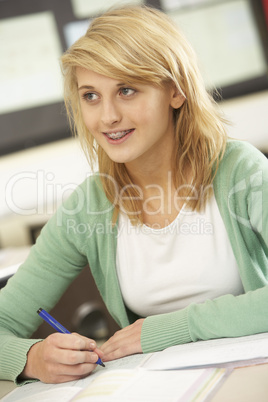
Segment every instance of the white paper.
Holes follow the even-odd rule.
[[[19,395],[19,399],[15,399],[16,401],[25,402],[69,402],[71,398],[75,396],[79,391],[80,393],[81,389],[77,387],[66,386],[64,387],[60,387],[56,385],[51,385],[49,390],[45,390],[44,392],[41,391],[37,394],[35,393],[31,396],[27,390],[27,396],[20,398]],[[20,396],[23,396],[23,386],[21,389]],[[4,397],[3,402],[4,402],[5,398]],[[16,394],[18,395],[18,391]]]
[[[67,400],[65,398],[69,388],[74,388],[76,392],[70,396],[68,400],[73,396],[78,393],[79,390],[83,389],[89,385],[93,380],[104,372],[104,368],[97,366],[93,373],[86,377],[86,378],[61,384],[57,385],[53,384],[47,384],[40,382],[29,383],[29,384],[17,388],[9,394],[3,399],[3,402],[17,402],[23,400],[23,398],[26,402],[28,398],[31,401],[34,397],[36,401],[40,401],[39,397],[41,394],[46,396],[47,395],[51,397],[51,394],[53,394],[53,390],[57,391],[57,397],[55,402],[65,402]],[[125,369],[133,369],[139,366],[145,359],[144,354],[139,354],[131,356],[105,363],[105,371],[110,371],[124,368]],[[59,397],[58,393],[61,393],[62,397]],[[54,402],[51,398],[49,402]]]
[[[134,370],[118,370],[100,375],[96,380],[92,382],[88,388],[82,391],[72,401],[87,402],[85,401],[100,402],[108,401],[111,402],[164,402],[173,402],[204,401],[205,398],[219,382],[223,377],[226,371],[210,369],[181,371],[148,371],[140,369]]]
[[[65,402],[71,400],[77,395],[81,396],[81,391],[88,387],[86,399],[92,402],[98,402],[108,400],[103,394],[104,389],[110,402],[152,402],[187,402],[192,400],[193,396],[199,394],[199,399],[195,399],[195,402],[203,401],[205,396],[219,384],[228,372],[223,369],[208,369],[177,371],[148,371],[140,367],[146,359],[146,355],[138,354],[120,359],[105,363],[105,368],[98,366],[92,374],[83,379],[61,384],[45,384],[41,382],[36,382],[25,385],[16,389],[4,398],[2,402],[33,402],[37,401],[56,402]],[[78,401],[83,401],[79,397]]]
[[[76,381],[74,386],[72,382],[61,384],[44,384],[40,382],[26,385],[17,389],[3,399],[3,402],[19,401],[22,402],[59,402],[78,401],[105,402],[103,401],[116,402],[164,402],[191,402],[189,401],[201,402],[218,386],[223,379],[226,373],[225,369],[209,369],[178,371],[147,371],[143,369],[135,368],[137,369],[127,369],[104,371],[98,375],[92,376],[89,387],[86,388],[86,384],[81,381]]]
[[[62,89],[62,83],[59,59],[62,51],[54,15],[51,11],[39,13],[0,20],[0,113],[6,113],[57,102],[63,100]]]
[[[243,361],[248,365],[248,360],[255,359],[262,359],[268,357],[268,333],[254,335],[234,338],[224,338],[206,341],[200,341],[171,347],[163,351],[152,354],[142,365],[145,369],[154,370],[177,369],[210,366],[223,364],[231,362],[238,362],[238,366],[241,366]]]

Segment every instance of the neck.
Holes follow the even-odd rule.
[[[165,186],[169,177],[171,177],[172,168],[170,162],[165,164],[159,159],[157,163],[153,164],[148,161],[148,163],[142,165],[136,166],[133,169],[132,166],[126,165],[129,174],[134,184],[135,184],[143,188],[147,187],[151,185]]]

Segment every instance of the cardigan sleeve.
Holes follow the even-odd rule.
[[[200,304],[191,304],[185,309],[171,313],[147,317],[144,322],[142,329],[142,349],[143,353],[147,353],[162,350],[171,346],[199,340],[204,340],[227,337],[236,337],[250,335],[263,332],[268,332],[267,312],[268,306],[268,286],[237,296],[229,295],[225,295],[213,300],[209,300]]]
[[[71,282],[77,276],[87,263],[80,237],[68,232],[67,219],[77,220],[77,194],[73,194],[69,199],[48,222],[43,229],[36,243],[32,248],[29,257],[19,268],[17,272],[0,292],[0,378],[16,381],[26,363],[27,353],[30,347],[39,340],[28,339],[38,327],[42,321],[36,312],[41,307],[49,311],[55,305]]]

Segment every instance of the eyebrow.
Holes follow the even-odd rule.
[[[84,85],[78,88],[79,91],[83,89],[92,89],[93,91],[94,87],[92,86]]]
[[[89,90],[94,90],[96,89],[92,86],[88,85],[83,85],[79,87],[78,86],[78,91],[86,89]],[[125,83],[121,82],[115,85],[118,87],[120,87],[126,85]]]

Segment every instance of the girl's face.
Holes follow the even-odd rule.
[[[114,162],[129,164],[135,162],[141,163],[155,160],[159,162],[159,158],[169,158],[172,150],[174,138],[173,108],[179,108],[185,99],[178,93],[175,87],[163,89],[155,86],[142,84],[130,86],[121,81],[107,77],[86,69],[78,67],[76,72],[82,113],[85,124],[89,131],[95,138],[98,143]]]

